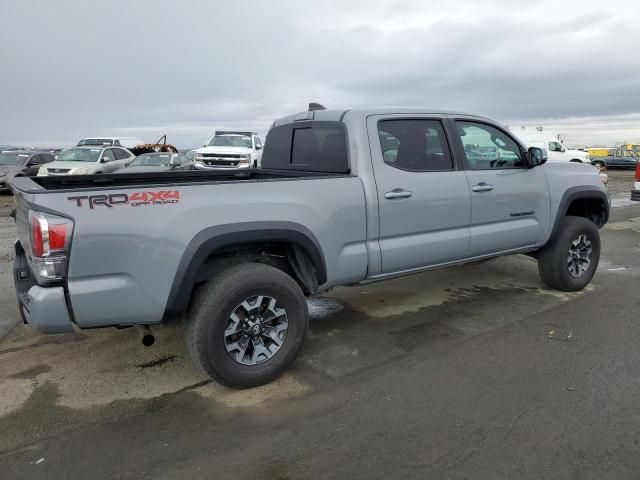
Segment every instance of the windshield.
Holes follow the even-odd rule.
[[[109,146],[113,145],[113,140],[111,139],[104,139],[88,138],[81,140],[78,144],[78,146],[82,146],[103,145],[109,145]]]
[[[251,137],[243,135],[219,135],[213,137],[207,146],[217,146],[240,147],[253,148],[252,141]]]
[[[2,152],[0,155],[0,165],[17,165],[22,163],[30,155],[26,154],[7,152]]]
[[[151,166],[155,167],[164,166],[169,166],[172,155],[142,155],[134,159],[130,164],[130,166]]]
[[[89,149],[73,148],[66,151],[59,156],[58,161],[71,161],[92,162],[96,162],[100,155],[101,149]]]

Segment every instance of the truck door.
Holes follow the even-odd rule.
[[[528,168],[522,151],[518,144],[508,133],[492,125],[476,121],[456,120],[454,125],[456,148],[464,160],[470,189],[472,213],[470,231],[470,242],[468,257],[474,257],[542,244],[550,225],[550,197],[544,167]]]
[[[368,118],[367,125],[379,207],[379,242],[381,253],[381,269],[383,274],[440,264],[464,258],[469,244],[469,224],[471,212],[469,187],[464,172],[456,168],[444,130],[442,119],[399,115],[387,116],[375,115]]]

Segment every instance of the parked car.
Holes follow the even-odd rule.
[[[82,139],[78,142],[77,146],[121,146],[129,148],[132,148],[139,145],[146,144],[142,139],[133,137],[90,137]]]
[[[546,149],[548,152],[548,162],[560,162],[564,161],[578,163],[590,163],[590,158],[589,153],[583,151],[570,149],[566,148],[559,139],[559,135],[542,130],[511,129],[512,131],[528,148],[533,146]]]
[[[164,135],[154,143],[146,144],[140,144],[127,148],[136,156],[137,156],[149,153],[179,153],[177,148],[173,145],[167,143],[167,137],[168,136]]]
[[[36,150],[12,150],[10,151],[4,151],[0,152],[0,190],[6,191],[10,189],[9,180],[16,175],[26,175],[28,176],[37,174],[38,170],[40,166],[54,161],[54,155],[46,151]]]
[[[123,167],[131,162],[135,157],[130,151],[122,147],[99,147],[83,146],[68,149],[61,153],[56,160],[40,168],[37,174],[39,176],[68,175],[78,175],[108,173]]]
[[[195,164],[196,168],[203,169],[222,169],[259,168],[262,150],[262,142],[255,132],[220,131],[216,131],[214,136],[201,148],[196,150]]]
[[[637,153],[631,150],[615,149],[609,149],[604,152],[606,155],[591,156],[591,163],[599,169],[614,167],[623,168],[635,168],[639,158]]]
[[[190,170],[194,168],[194,163],[184,155],[175,153],[148,153],[136,157],[132,162],[115,171],[118,173],[137,173],[144,172],[165,171]]]
[[[84,328],[139,325],[146,326],[183,317],[188,347],[195,361],[212,377],[232,387],[251,387],[273,380],[291,364],[300,349],[308,324],[307,297],[337,286],[366,283],[502,255],[524,253],[537,258],[541,279],[549,287],[565,291],[583,290],[595,273],[600,255],[599,229],[609,220],[607,190],[592,165],[547,162],[542,148],[528,148],[506,129],[485,117],[424,109],[388,109],[314,110],[276,120],[268,135],[260,170],[159,173],[133,178],[122,175],[86,176],[60,178],[18,177],[13,180],[18,232],[14,271],[20,310],[29,324],[46,333],[62,333]],[[470,159],[466,153],[470,144],[481,154]]]

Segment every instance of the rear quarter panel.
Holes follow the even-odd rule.
[[[313,233],[324,254],[327,271],[327,281],[323,287],[355,282],[365,278],[367,269],[365,200],[362,183],[358,177],[330,178],[224,183],[152,188],[119,188],[115,190],[101,190],[24,194],[24,199],[35,209],[46,209],[72,218],[75,223],[68,269],[68,291],[76,323],[81,327],[158,322],[162,319],[176,270],[188,244],[198,233],[213,226],[227,225],[231,227],[246,222],[286,222],[300,225]],[[179,192],[179,200],[172,203],[133,206],[131,202],[110,207],[97,205],[90,209],[87,201],[68,200],[68,197],[96,194],[140,193],[156,192],[160,190]]]

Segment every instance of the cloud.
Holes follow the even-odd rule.
[[[79,0],[40,1],[1,2],[0,64],[4,73],[0,77],[0,143],[34,143],[71,144],[84,135],[124,133],[150,139],[168,132],[170,140],[181,146],[198,146],[217,128],[253,129],[264,133],[274,118],[304,109],[310,100],[336,108],[379,105],[426,105],[477,112],[505,121],[520,123],[542,119],[572,119],[576,134],[600,142],[619,133],[626,139],[640,139],[636,113],[640,112],[640,63],[636,60],[640,34],[636,20],[640,7],[626,0],[604,2],[448,1],[323,2],[306,0],[281,2],[121,1],[93,5]],[[615,119],[613,134],[607,124],[592,119]]]

